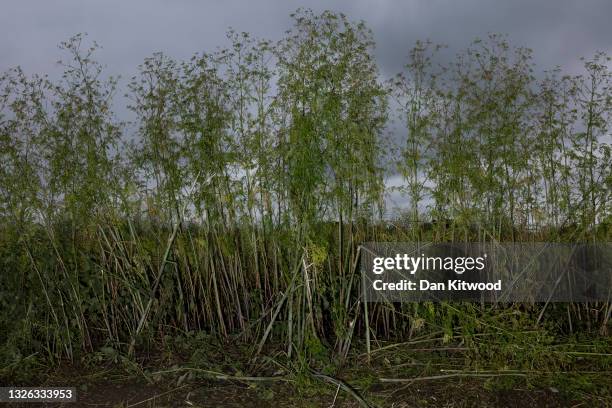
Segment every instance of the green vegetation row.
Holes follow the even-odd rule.
[[[612,202],[610,57],[600,52],[584,62],[583,75],[565,75],[559,67],[537,76],[530,49],[511,46],[502,35],[476,41],[446,64],[437,64],[441,47],[417,41],[403,72],[390,80],[381,79],[373,52],[373,35],[362,22],[351,22],[342,14],[297,11],[286,37],[276,42],[255,39],[246,33],[228,32],[230,47],[178,62],[159,52],[146,59],[124,89],[133,120],[123,124],[115,113],[120,81],[107,75],[95,58],[96,46],[79,34],[62,44],[64,73],[57,81],[13,69],[0,76],[0,366],[18,365],[33,355],[53,362],[77,358],[106,346],[131,356],[157,347],[169,336],[204,333],[222,342],[251,344],[254,356],[274,352],[303,361],[344,357],[367,336],[375,342],[431,333],[473,344],[485,331],[528,345],[523,362],[532,365],[544,354],[532,344],[553,345],[560,336],[608,334],[611,303],[583,305],[502,305],[445,304],[371,305],[364,314],[358,269],[358,245],[365,241],[590,241],[611,239]],[[393,191],[384,184],[390,174],[401,174],[409,207],[396,217],[386,217],[385,198]],[[513,356],[517,349],[504,345],[503,356]],[[403,135],[399,141],[390,130],[398,127]],[[536,334],[512,335],[528,328]]]

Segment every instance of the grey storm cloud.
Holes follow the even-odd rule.
[[[606,0],[327,0],[306,1],[284,0],[225,0],[221,1],[171,0],[3,0],[0,6],[0,71],[19,65],[28,73],[49,73],[51,77],[58,75],[61,69],[56,62],[62,56],[57,44],[78,33],[87,33],[90,40],[95,40],[103,47],[95,57],[106,66],[106,72],[124,78],[120,85],[137,72],[137,67],[148,55],[160,51],[176,59],[187,59],[196,52],[211,51],[228,44],[225,35],[229,27],[250,33],[259,38],[279,40],[292,25],[290,14],[302,6],[320,12],[327,9],[346,14],[351,20],[364,20],[372,30],[377,44],[376,57],[383,77],[388,78],[401,70],[409,50],[416,40],[425,40],[448,45],[448,50],[438,58],[446,59],[463,49],[474,39],[492,33],[507,34],[511,44],[533,48],[535,61],[540,72],[558,65],[571,74],[580,71],[581,63],[579,58],[592,56],[596,51],[612,52],[612,0]],[[407,201],[400,193],[391,191],[387,201],[394,207],[403,207]],[[115,108],[120,118],[129,119],[130,113],[125,106],[125,100],[117,99]],[[401,140],[402,131],[396,123],[390,123],[390,137]],[[401,184],[401,177],[391,174],[388,185]]]
[[[105,64],[110,73],[128,77],[135,73],[137,65],[154,52],[162,51],[176,58],[186,58],[196,52],[209,51],[226,44],[225,33],[229,27],[274,40],[279,39],[291,25],[289,14],[299,7],[306,7],[318,12],[328,9],[345,13],[353,20],[364,20],[373,31],[377,44],[376,55],[383,75],[388,76],[400,70],[410,47],[419,38],[449,45],[449,50],[458,50],[468,45],[471,40],[491,32],[506,33],[513,44],[533,48],[538,66],[544,69],[559,65],[569,70],[577,69],[580,56],[590,56],[597,50],[612,50],[612,25],[608,22],[612,13],[612,0],[571,0],[497,0],[363,0],[343,1],[243,0],[207,1],[185,0],[180,1],[158,0],[61,0],[57,1],[5,0],[0,7],[0,72],[19,64],[28,72],[53,72],[60,54],[57,45],[76,33],[85,32],[104,47],[97,58]]]

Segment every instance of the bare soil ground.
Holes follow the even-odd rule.
[[[78,401],[74,403],[56,404],[6,404],[15,407],[114,407],[119,408],[142,407],[272,407],[360,407],[359,402],[338,387],[323,383],[317,387],[300,387],[290,382],[259,382],[215,381],[203,380],[187,381],[179,385],[175,381],[163,383],[149,384],[138,378],[122,377],[111,372],[101,376],[97,373],[62,369],[52,377],[51,383],[77,386]],[[396,384],[374,383],[366,389],[358,390],[373,407],[407,408],[412,407],[526,407],[599,407],[612,406],[612,400],[588,395],[568,398],[552,387],[539,389],[518,384],[506,389],[492,388],[485,378],[458,378]],[[352,379],[345,379],[348,384]]]

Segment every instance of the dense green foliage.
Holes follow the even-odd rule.
[[[556,337],[585,333],[607,335],[612,304],[504,306],[458,305],[370,305],[365,315],[357,270],[358,245],[365,240],[504,241],[610,240],[612,221],[610,119],[612,106],[610,58],[601,53],[584,62],[584,75],[569,76],[556,69],[536,78],[530,50],[513,47],[500,35],[476,42],[449,64],[438,66],[432,62],[439,47],[417,42],[402,75],[382,83],[373,54],[373,36],[363,23],[353,23],[340,14],[299,11],[287,36],[277,43],[257,40],[246,34],[228,33],[231,47],[180,62],[158,53],[146,59],[128,85],[127,96],[135,123],[118,123],[112,106],[118,81],[106,77],[94,56],[96,45],[86,49],[81,35],[61,45],[69,58],[59,82],[13,70],[0,76],[0,343],[0,366],[16,363],[34,353],[47,360],[72,359],[105,346],[130,354],[156,346],[168,335],[203,331],[220,340],[254,343],[254,354],[273,347],[303,361],[345,358],[356,339],[406,339],[423,332],[441,332],[448,341],[458,337],[477,347],[478,356],[514,356],[513,344],[552,346]],[[385,218],[385,176],[397,172],[402,175],[411,208],[403,215]],[[517,366],[550,364],[540,348],[529,348],[517,360]],[[407,136],[395,147],[387,126],[397,108]],[[507,343],[481,343],[478,336],[494,328],[510,338]],[[520,336],[511,333],[530,329],[534,331]]]

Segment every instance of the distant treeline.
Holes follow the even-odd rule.
[[[319,15],[299,9],[286,36],[278,42],[258,40],[245,33],[228,32],[231,47],[178,62],[158,52],[143,62],[125,90],[135,123],[121,123],[112,110],[119,84],[95,59],[96,46],[79,34],[62,44],[64,74],[59,80],[27,75],[18,67],[0,75],[0,334],[8,346],[6,360],[40,348],[57,359],[110,342],[129,351],[169,331],[207,330],[226,339],[231,333],[256,342],[259,353],[270,340],[282,343],[288,354],[332,349],[341,355],[348,353],[354,333],[377,333],[381,336],[416,332],[426,319],[440,323],[452,338],[458,311],[406,304],[401,311],[384,305],[373,306],[365,316],[360,300],[357,245],[364,240],[609,240],[612,220],[612,178],[610,126],[612,107],[610,57],[600,52],[584,61],[584,74],[570,77],[558,67],[536,77],[530,49],[513,46],[499,34],[475,41],[448,64],[435,64],[439,46],[420,41],[410,50],[404,71],[388,81],[381,79],[373,52],[373,36],[365,24],[328,11]],[[386,174],[400,172],[410,205],[400,229],[383,222]],[[564,318],[590,322],[596,328],[606,329],[611,310],[608,304],[588,309],[563,309]],[[401,118],[405,135],[395,147],[389,130],[391,117]]]

